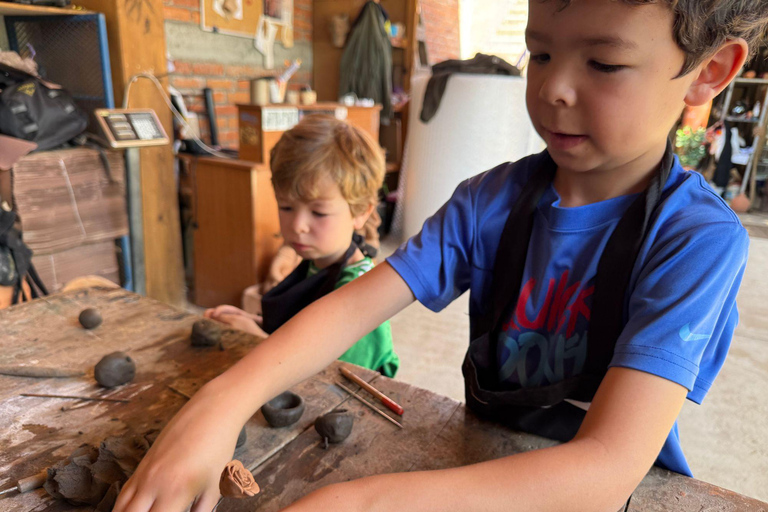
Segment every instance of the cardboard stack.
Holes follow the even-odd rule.
[[[77,148],[36,153],[20,159],[12,169],[13,207],[20,217],[24,241],[34,252],[33,262],[50,292],[56,292],[70,279],[84,275],[101,275],[119,284],[118,260],[114,240],[128,234],[124,178],[124,159],[120,152],[108,152],[109,170],[103,165],[98,151],[90,148]]]

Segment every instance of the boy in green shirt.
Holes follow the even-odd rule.
[[[312,302],[351,281],[373,268],[370,249],[356,233],[364,228],[374,210],[385,171],[384,157],[377,145],[368,135],[353,126],[329,116],[311,115],[283,135],[271,153],[272,180],[278,202],[281,231],[286,242],[304,260],[291,274],[262,298],[262,316],[253,315],[233,306],[222,306],[206,311],[205,316],[253,334],[270,334]],[[380,372],[393,378],[399,366],[399,360],[393,349],[390,323],[385,321],[347,350],[339,359]]]

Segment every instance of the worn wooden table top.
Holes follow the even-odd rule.
[[[82,443],[97,444],[107,436],[162,427],[187,400],[168,386],[189,395],[241,358],[259,340],[243,333],[228,330],[223,338],[223,348],[194,348],[188,343],[191,326],[198,317],[119,289],[92,289],[49,297],[0,312],[0,366],[23,364],[84,369],[86,377],[66,379],[37,379],[0,376],[0,490],[11,486],[13,481],[34,474],[67,456]],[[341,381],[337,363],[292,389],[306,400],[306,410],[299,423],[284,429],[271,429],[259,411],[247,424],[248,443],[235,454],[252,471],[263,492],[249,500],[224,499],[218,511],[276,511],[321,486],[373,474],[456,467],[553,444],[549,441],[479,420],[459,402],[359,368],[355,371],[406,408],[403,431],[381,418],[334,385]],[[625,511],[768,511],[768,504],[654,467],[634,493]],[[129,353],[137,363],[137,374],[132,383],[113,390],[100,389],[93,379],[92,368],[102,356],[118,349]],[[325,451],[312,425],[315,417],[342,406],[358,416],[351,437]],[[9,512],[87,510],[52,500],[42,488],[26,494],[0,497],[0,510]],[[62,394],[130,399],[130,403],[93,402],[24,397],[20,393]],[[98,307],[105,322],[92,332],[81,328],[76,317],[84,307]]]

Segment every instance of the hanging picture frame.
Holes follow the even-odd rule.
[[[277,27],[276,38],[287,48],[293,47],[293,0],[200,0],[200,26],[204,31],[254,39],[262,23],[266,22]]]

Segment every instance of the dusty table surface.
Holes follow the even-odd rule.
[[[123,290],[95,288],[48,297],[0,312],[0,366],[21,365],[55,366],[86,371],[86,376],[66,379],[38,379],[0,376],[0,490],[11,486],[14,480],[32,475],[62,459],[83,443],[97,444],[107,436],[162,428],[187,400],[169,387],[189,395],[240,359],[260,339],[232,330],[225,330],[221,347],[191,348],[189,337],[192,325],[199,317]],[[555,444],[548,440],[510,430],[474,417],[461,403],[360,368],[354,370],[404,407],[403,431],[380,417],[335,385],[339,381],[357,391],[358,387],[344,381],[338,372],[339,363],[334,363],[322,372],[291,389],[305,399],[307,409],[298,423],[283,429],[271,429],[259,411],[247,423],[248,442],[234,454],[252,471],[263,492],[251,499],[224,499],[217,511],[277,511],[310,492],[325,485],[379,473],[447,468],[478,462]],[[768,504],[695,480],[654,467],[634,493],[624,511],[768,511]],[[137,362],[137,375],[131,383],[111,390],[100,388],[93,379],[93,366],[106,354],[119,350],[126,352]],[[350,438],[325,450],[313,426],[314,418],[341,406],[357,416]],[[0,510],[9,512],[91,510],[52,500],[42,488],[25,494],[0,497]],[[21,397],[22,393],[55,394],[128,399],[130,403],[82,401]],[[78,324],[78,315],[85,307],[97,307],[105,322],[89,332]]]

